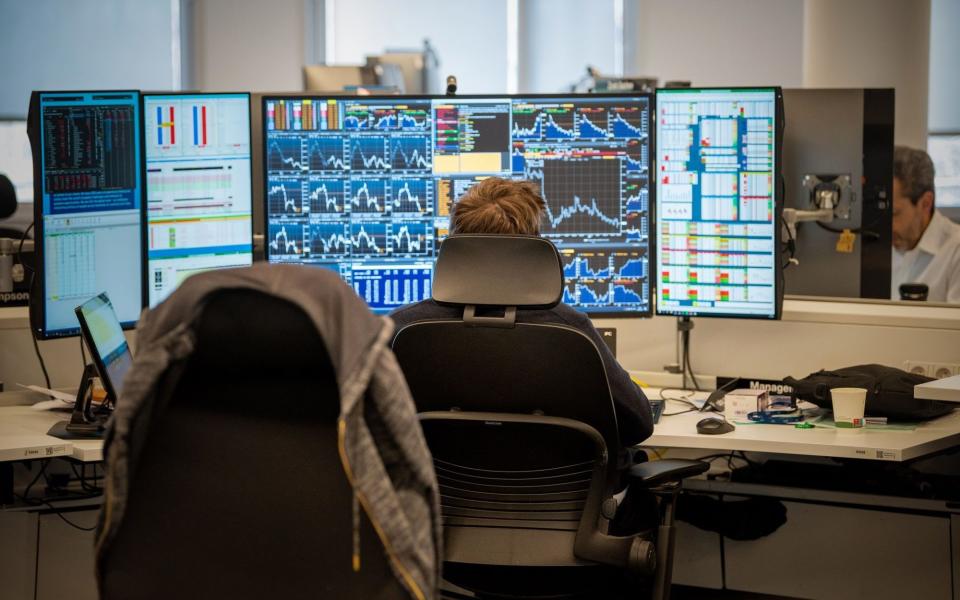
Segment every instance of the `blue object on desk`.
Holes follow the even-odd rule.
[[[747,418],[753,422],[765,424],[795,424],[804,420],[804,415],[798,411],[786,413],[782,412],[760,411],[748,413]]]

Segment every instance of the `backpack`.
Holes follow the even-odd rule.
[[[865,411],[866,416],[886,417],[892,420],[927,420],[947,414],[958,406],[954,403],[914,398],[914,386],[934,379],[878,364],[869,364],[844,368],[831,371],[821,370],[801,379],[790,377],[784,378],[784,383],[792,386],[795,398],[813,403],[822,408],[833,409],[829,390],[840,387],[854,387],[867,389]]]

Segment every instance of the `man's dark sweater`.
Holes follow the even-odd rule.
[[[562,303],[549,310],[517,310],[517,322],[548,324],[560,324],[570,326],[588,335],[600,351],[611,391],[618,424],[620,443],[625,446],[631,446],[639,443],[651,435],[653,428],[651,409],[648,400],[638,386],[634,384],[625,370],[618,363],[589,319],[583,314]],[[397,332],[406,325],[422,321],[446,319],[458,319],[462,317],[462,308],[442,306],[430,300],[401,307],[390,314],[396,325]]]

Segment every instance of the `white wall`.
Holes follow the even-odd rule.
[[[615,75],[615,0],[594,0],[586,3],[581,0],[521,0],[519,7],[519,93],[551,93],[569,91],[569,86],[585,74],[587,65],[597,68],[602,74]]]
[[[190,43],[192,57],[189,87],[210,91],[297,91],[303,88],[302,68],[304,61],[305,0],[189,0],[184,7],[192,16]]]
[[[0,0],[0,54],[3,58],[0,70],[0,115],[26,117],[30,92],[34,90],[134,89],[176,90],[179,84],[179,38],[174,35],[178,27],[179,0]]]
[[[960,0],[931,0],[930,63],[930,75],[928,129],[934,132],[960,132]]]
[[[925,149],[927,134],[928,77],[930,22],[930,0],[805,0],[804,8],[803,37],[804,62],[803,83],[805,87],[896,87],[895,142]],[[952,62],[953,69],[958,68],[955,55]]]
[[[507,90],[506,46],[507,0],[444,0],[405,0],[401,2],[378,0],[326,0],[333,8],[335,34],[332,57],[327,57],[328,62],[335,64],[363,64],[365,55],[382,53],[387,48],[422,48],[424,38],[428,38],[439,55],[440,82],[449,74],[457,75],[460,93],[503,93]]]
[[[945,309],[954,321],[952,330],[932,325],[927,327],[830,322],[838,317],[828,315],[820,321],[807,315],[792,314],[789,299],[786,303],[784,321],[774,321],[694,318],[695,327],[691,335],[691,361],[698,374],[756,377],[780,379],[788,375],[800,377],[823,368],[835,368],[877,362],[902,369],[906,360],[918,361],[960,363],[960,308]],[[675,362],[676,319],[666,317],[655,317],[648,320],[596,320],[597,326],[618,328],[618,360],[629,370],[661,371],[664,365]],[[914,307],[896,307],[895,311],[908,316]],[[855,310],[870,311],[870,305],[858,305]],[[831,303],[833,307],[848,308],[842,304]]]
[[[659,77],[661,83],[670,80],[688,80],[695,86],[738,85],[779,85],[785,87],[799,87],[802,82],[803,36],[803,0],[627,0],[627,29],[628,33],[627,74]]]

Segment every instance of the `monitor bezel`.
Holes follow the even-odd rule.
[[[46,317],[45,294],[46,287],[45,250],[43,220],[43,179],[41,126],[42,122],[41,107],[41,97],[48,94],[132,94],[136,96],[133,101],[139,111],[138,120],[142,120],[141,90],[135,89],[121,89],[91,90],[36,90],[31,93],[27,119],[27,131],[31,144],[31,150],[33,161],[33,174],[34,198],[33,215],[35,267],[30,288],[29,317],[31,330],[36,339],[44,340],[77,336],[81,334],[80,326],[64,329],[48,330],[45,321]],[[145,182],[142,178],[142,171],[138,165],[141,177],[140,190],[141,248],[144,244],[142,226],[144,218],[145,190]],[[128,322],[120,321],[121,327],[124,331],[135,329],[139,319]],[[135,145],[143,163],[142,128],[138,122],[137,131],[141,138],[140,143]],[[146,267],[141,257],[140,265],[141,297],[146,273]]]
[[[261,206],[263,211],[264,261],[271,262],[268,239],[269,231],[269,201],[267,193],[268,185],[267,175],[268,171],[267,130],[266,108],[269,101],[293,99],[324,99],[386,101],[419,100],[449,100],[456,101],[477,99],[481,100],[548,99],[579,98],[600,101],[617,98],[646,98],[648,103],[648,198],[648,242],[647,253],[648,267],[655,262],[655,183],[652,179],[655,175],[655,163],[653,157],[655,151],[656,105],[656,94],[652,92],[610,93],[555,93],[533,94],[458,94],[454,95],[434,94],[399,95],[377,94],[363,96],[325,92],[317,93],[300,91],[287,93],[264,93],[260,95],[261,165],[263,176],[261,191],[263,195]],[[605,312],[589,311],[571,307],[593,319],[648,318],[654,317],[654,292],[652,271],[648,268],[646,287],[648,302],[646,310],[621,310]]]
[[[148,97],[194,96],[205,97],[228,96],[246,96],[248,114],[247,125],[248,129],[250,174],[250,244],[251,266],[255,261],[255,246],[254,241],[255,223],[255,210],[256,202],[254,190],[254,172],[256,163],[253,150],[254,141],[253,136],[253,117],[252,92],[245,91],[235,92],[208,92],[183,90],[170,92],[156,91],[140,92],[141,126],[141,165],[143,188],[141,240],[141,249],[143,272],[141,284],[142,288],[142,308],[150,309],[149,290],[150,286],[149,249],[147,241],[149,232],[149,217],[147,177],[148,161],[146,154],[146,119],[145,104]]]
[[[751,314],[685,311],[669,311],[661,308],[658,293],[654,299],[654,308],[656,316],[684,318],[728,318],[767,321],[780,320],[782,316],[784,281],[782,258],[782,222],[783,204],[782,155],[783,135],[785,124],[784,118],[782,86],[758,86],[725,86],[674,88],[657,88],[654,93],[659,101],[660,93],[671,94],[697,92],[740,91],[773,92],[775,108],[774,118],[775,134],[774,187],[774,261],[776,272],[774,279],[774,314]],[[653,268],[658,272],[658,255],[659,243],[654,243]],[[655,165],[659,154],[655,145]],[[653,239],[660,239],[657,234]],[[659,291],[659,281],[656,289]]]

